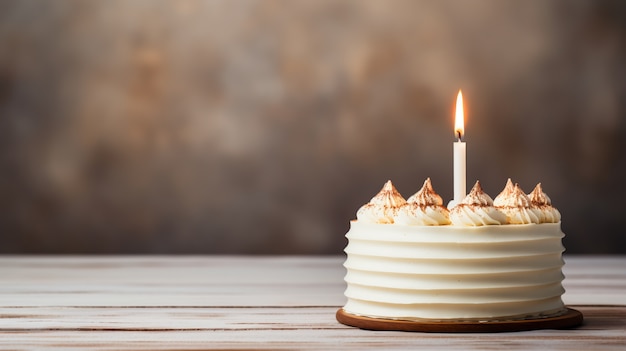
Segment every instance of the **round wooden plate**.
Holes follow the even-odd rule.
[[[543,329],[564,329],[573,328],[581,325],[583,321],[583,317],[582,313],[574,309],[568,308],[564,314],[559,316],[524,320],[496,321],[475,322],[473,321],[416,321],[373,318],[354,315],[347,312],[340,308],[336,314],[336,319],[341,323],[346,325],[368,330],[391,331],[429,332],[438,333],[474,333],[505,332],[523,331]]]

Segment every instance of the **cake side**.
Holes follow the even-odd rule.
[[[530,318],[559,313],[564,307],[561,297],[563,292],[561,267],[563,267],[560,223],[472,227],[438,226],[409,226],[353,222],[347,236],[349,243],[345,250],[348,256],[345,262],[347,288],[345,294],[349,300],[343,309],[352,314],[383,318],[412,319],[510,319]]]

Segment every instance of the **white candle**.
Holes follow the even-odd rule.
[[[454,194],[453,203],[458,204],[466,195],[466,143],[461,140],[464,134],[464,117],[462,93],[460,89],[456,101],[455,128],[454,130],[457,141],[453,143],[453,168]]]

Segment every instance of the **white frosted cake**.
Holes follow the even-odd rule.
[[[347,234],[346,261],[347,302],[343,310],[351,315],[385,319],[409,320],[480,321],[522,320],[556,316],[567,312],[560,296],[565,292],[561,283],[564,278],[561,269],[563,265],[561,240],[564,235],[560,228],[560,213],[551,206],[550,200],[538,184],[532,193],[527,195],[509,180],[504,190],[494,201],[482,190],[478,181],[467,196],[457,205],[449,210],[443,206],[441,197],[434,192],[429,178],[419,192],[405,200],[389,181],[369,203],[360,208]]]

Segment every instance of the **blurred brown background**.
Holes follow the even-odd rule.
[[[34,1],[0,1],[0,253],[223,253],[338,254],[343,250],[349,219],[391,178],[405,198],[417,191],[427,176],[446,201],[452,197],[453,105],[458,88],[463,88],[466,105],[469,186],[478,178],[487,192],[495,198],[509,176],[528,192],[540,181],[562,215],[568,253],[626,253],[626,1],[531,0],[421,1]]]

